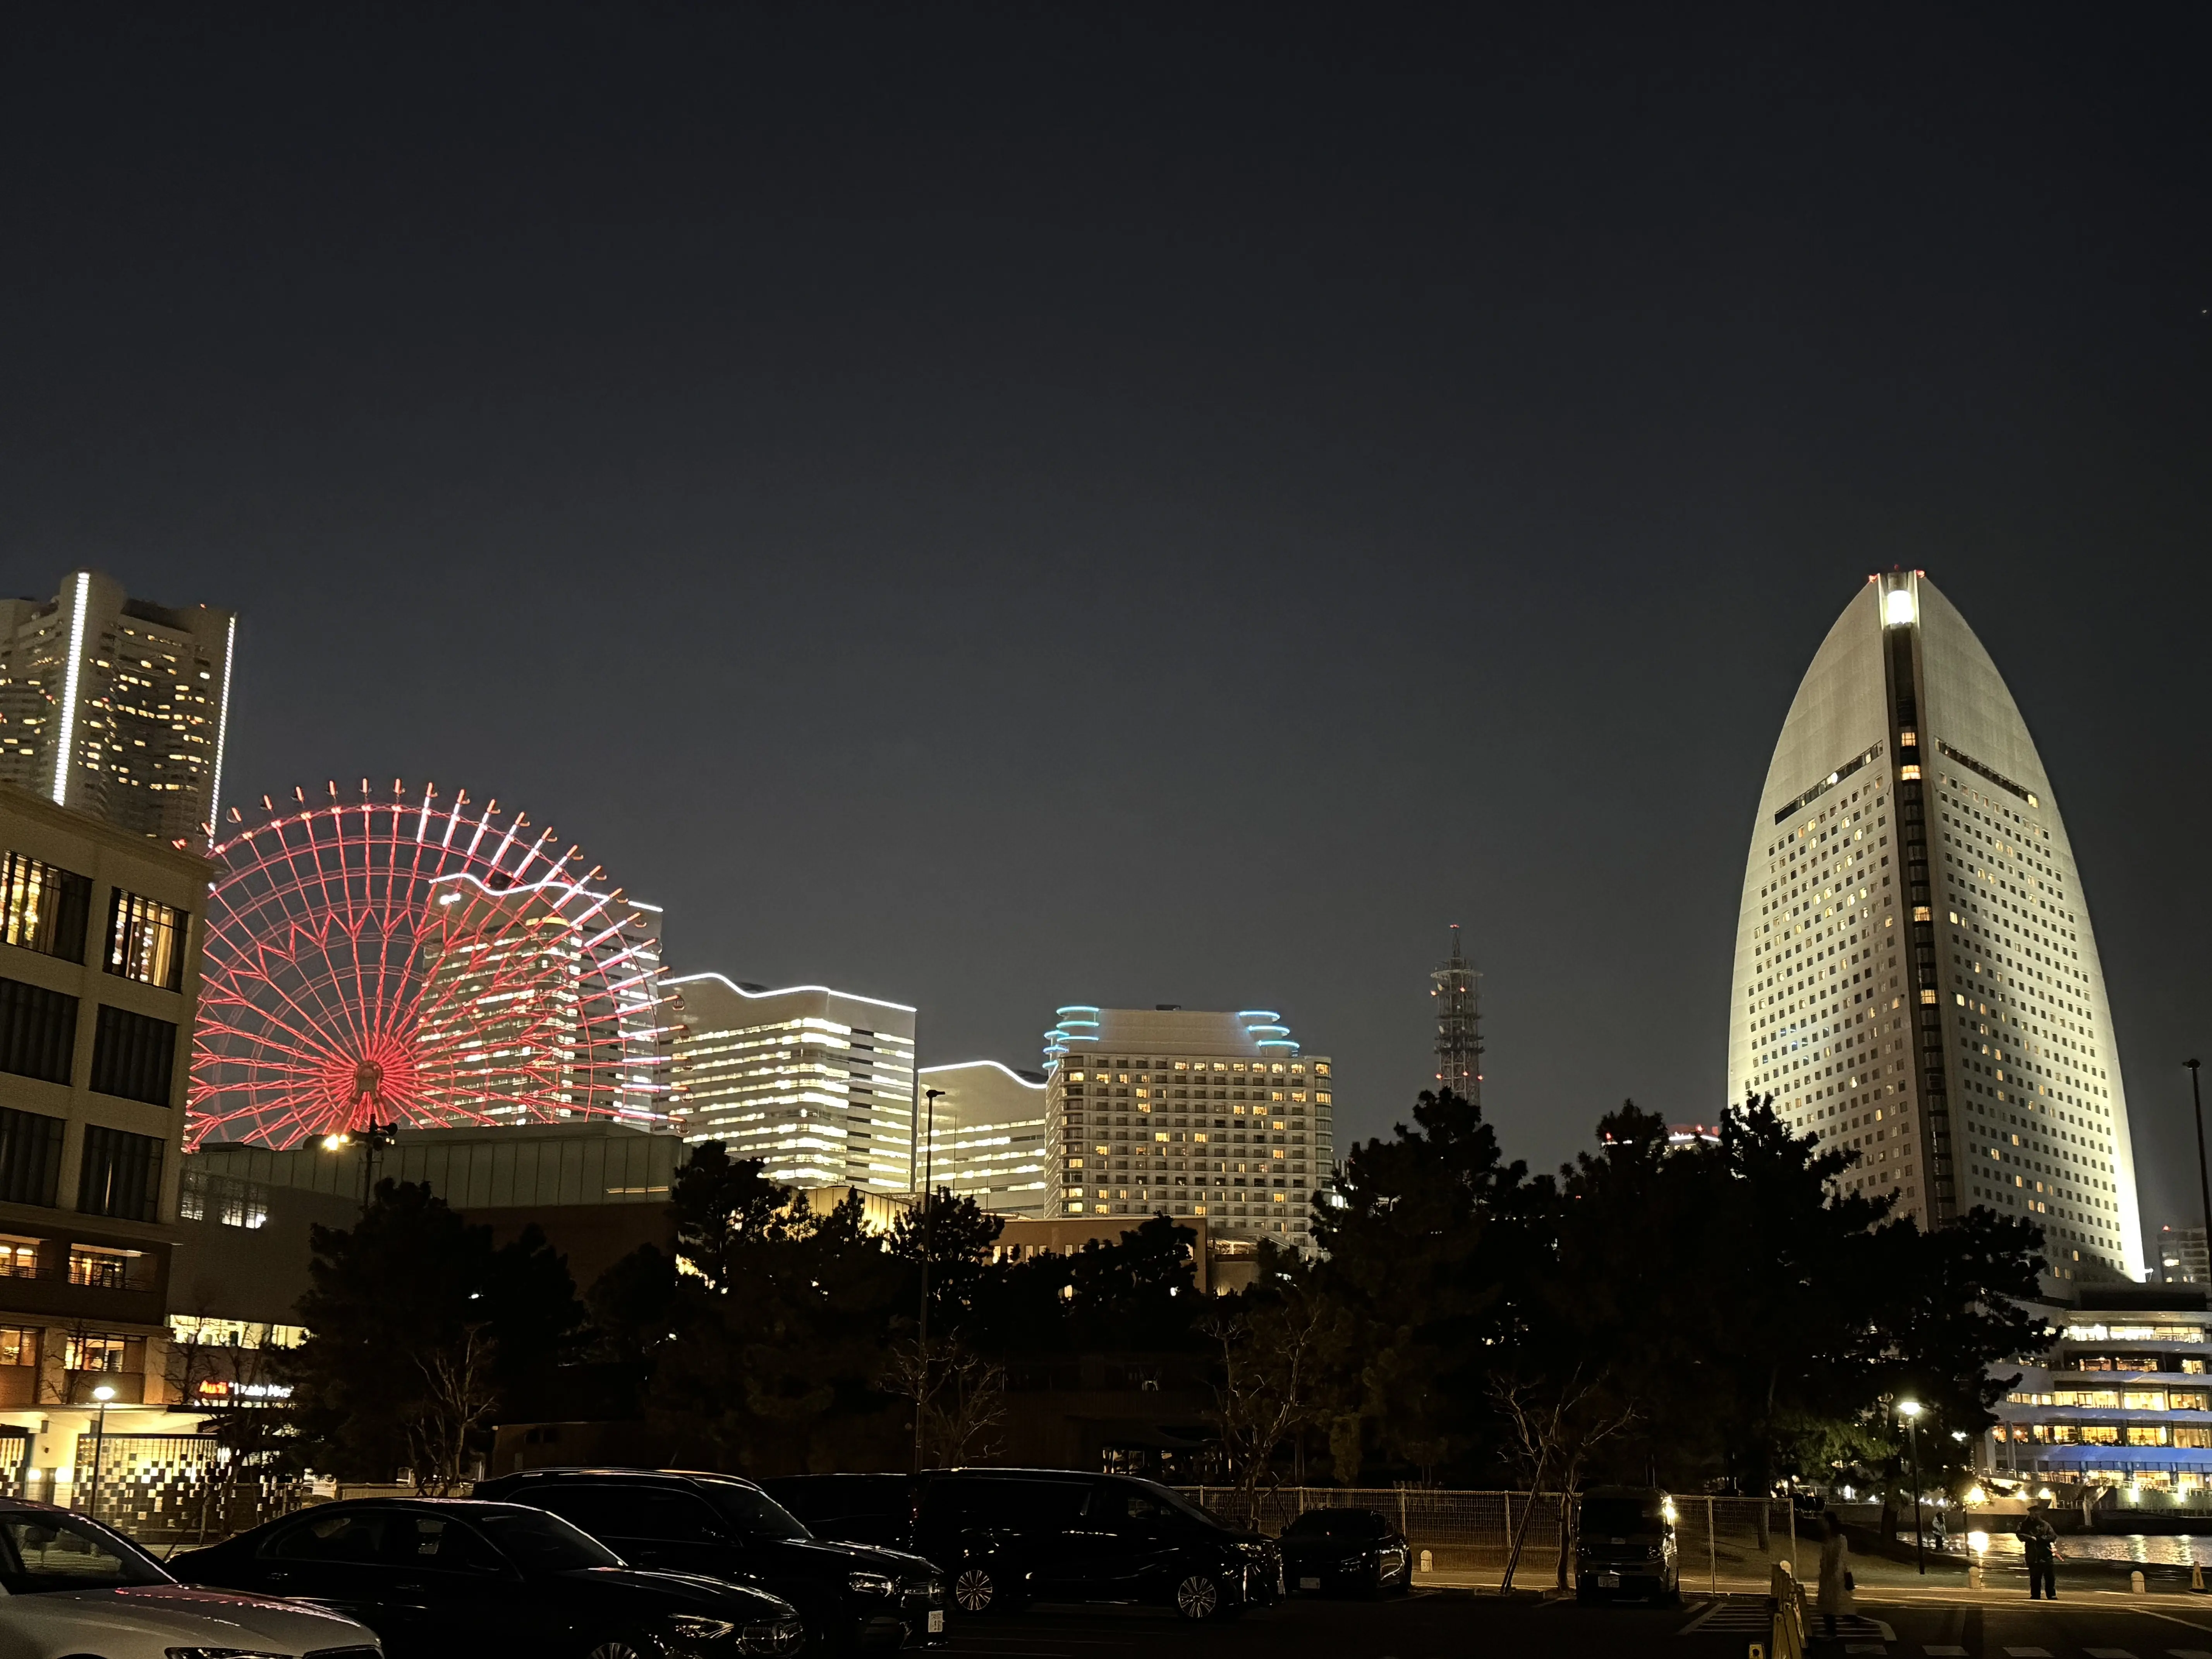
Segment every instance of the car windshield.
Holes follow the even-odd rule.
[[[169,1575],[137,1547],[97,1523],[73,1515],[21,1511],[0,1514],[0,1584],[10,1596],[171,1583]]]
[[[545,1511],[518,1507],[510,1511],[482,1514],[474,1517],[508,1559],[527,1574],[555,1573],[586,1569],[623,1566],[622,1558],[567,1521]]]
[[[1663,1530],[1664,1520],[1657,1501],[1620,1497],[1585,1498],[1582,1507],[1581,1530],[1587,1534],[1626,1535],[1632,1534],[1656,1534]]]
[[[1220,1529],[1224,1524],[1218,1518],[1172,1489],[1148,1480],[1139,1480],[1133,1483],[1184,1518],[1211,1529]]]
[[[1284,1536],[1299,1537],[1316,1536],[1367,1538],[1378,1535],[1382,1528],[1378,1517],[1370,1511],[1349,1510],[1327,1510],[1310,1511],[1299,1516],[1285,1529]]]
[[[746,1486],[712,1482],[707,1486],[711,1499],[721,1516],[750,1537],[788,1540],[807,1540],[813,1536],[809,1528],[764,1492]]]

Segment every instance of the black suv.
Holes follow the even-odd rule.
[[[719,1474],[609,1468],[548,1468],[520,1472],[477,1484],[477,1498],[535,1507],[561,1516],[638,1566],[759,1585],[795,1606],[807,1627],[810,1651],[840,1652],[940,1645],[945,1638],[946,1582],[925,1559],[902,1552],[819,1540],[751,1481]]]
[[[975,1613],[1033,1600],[1148,1603],[1169,1606],[1188,1620],[1232,1615],[1247,1606],[1273,1602],[1281,1593],[1281,1561],[1274,1542],[1257,1534],[1232,1529],[1171,1490],[1144,1480],[1049,1469],[955,1469],[924,1476],[914,1509],[913,1547],[951,1576],[955,1607]],[[806,1506],[818,1498],[824,1508],[844,1508],[864,1493],[829,1485],[852,1478],[820,1475],[777,1482]],[[879,1522],[890,1520],[896,1500],[885,1486],[876,1505]]]
[[[1597,1487],[1586,1492],[1580,1500],[1576,1553],[1577,1597],[1585,1601],[1619,1595],[1644,1595],[1662,1601],[1679,1600],[1679,1570],[1673,1505],[1667,1493],[1652,1488]]]

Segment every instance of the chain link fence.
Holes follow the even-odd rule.
[[[1492,1588],[1501,1583],[1516,1531],[1522,1541],[1513,1582],[1518,1588],[1540,1589],[1560,1583],[1560,1551],[1572,1547],[1562,1532],[1562,1509],[1571,1533],[1573,1505],[1563,1494],[1409,1488],[1273,1487],[1249,1493],[1233,1488],[1196,1486],[1182,1490],[1225,1521],[1274,1536],[1309,1509],[1335,1506],[1371,1509],[1389,1517],[1407,1540],[1416,1563],[1415,1583]],[[1783,1500],[1678,1493],[1674,1498],[1679,1568],[1684,1589],[1765,1589],[1777,1561],[1801,1563],[1819,1547],[1809,1533],[1799,1540],[1790,1504]]]

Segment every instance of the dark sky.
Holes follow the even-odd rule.
[[[1030,1063],[1056,1003],[1270,1006],[1341,1066],[1346,1128],[1382,1129],[1427,1077],[1427,972],[1459,920],[1486,971],[1492,1100],[1512,1150],[1549,1164],[1625,1095],[1684,1119],[1718,1109],[1735,891],[1768,750],[1814,647],[1869,569],[1918,564],[1963,608],[2012,682],[2061,793],[2109,972],[2153,1223],[2188,1202],[2184,1056],[2212,1045],[2206,1014],[2208,360],[2212,346],[2203,27],[2182,12],[1962,10],[1519,7],[1522,22],[1375,6],[532,6],[16,15],[0,82],[7,236],[0,279],[4,585],[29,594],[88,562],[156,598],[240,610],[232,793],[371,774],[493,793],[556,824],[668,915],[676,963],[774,982],[821,980],[921,1005],[924,1056]]]

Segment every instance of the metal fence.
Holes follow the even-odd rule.
[[[287,1512],[295,1505],[298,1484],[293,1477],[243,1467],[210,1436],[110,1433],[97,1437],[87,1432],[78,1438],[74,1504],[143,1544],[179,1546],[225,1537]],[[97,1443],[97,1480],[93,1480]]]
[[[1237,1489],[1199,1486],[1182,1490],[1224,1520],[1273,1535],[1309,1509],[1330,1506],[1364,1507],[1394,1520],[1414,1553],[1417,1582],[1494,1588],[1501,1582],[1516,1530],[1522,1533],[1522,1553],[1514,1573],[1516,1588],[1540,1588],[1560,1583],[1563,1494],[1395,1488],[1276,1487],[1249,1495]],[[1801,1562],[1819,1546],[1809,1534],[1800,1541],[1791,1506],[1784,1500],[1675,1494],[1678,1559],[1684,1589],[1764,1588],[1777,1561]]]

